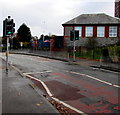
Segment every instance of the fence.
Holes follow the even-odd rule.
[[[119,70],[120,70],[120,66],[119,57],[117,56],[111,56],[113,55],[105,56],[101,56],[101,50],[99,48],[94,50],[95,51],[91,50],[88,50],[84,48],[79,48],[77,49],[76,47],[76,61],[78,62],[82,59],[87,59],[91,61],[97,61],[98,64],[96,64],[100,66],[98,67],[106,67],[111,69],[112,68]],[[40,50],[34,49],[27,49],[15,50],[11,50],[11,52],[18,53],[28,54],[40,56],[44,57],[48,57],[53,59],[57,59],[71,62],[73,61],[73,51],[72,49],[73,48],[69,49],[58,51]]]

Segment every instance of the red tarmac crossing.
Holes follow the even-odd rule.
[[[50,74],[48,75],[53,77],[42,78],[42,80],[46,85],[52,94],[52,96],[58,99],[75,108],[85,113],[114,113],[118,112],[118,105],[119,107],[118,100],[118,89],[120,88],[111,88],[114,86],[110,86],[103,83],[95,82],[93,85],[91,82],[80,79],[75,78],[69,75],[62,73],[54,72],[48,73]],[[42,83],[34,82],[44,93],[47,93],[41,84]],[[34,76],[35,77],[36,77],[35,73]]]

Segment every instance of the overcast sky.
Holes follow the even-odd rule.
[[[114,1],[116,0],[0,0],[0,23],[1,21],[0,36],[4,35],[3,34],[2,32],[3,20],[9,16],[14,19],[16,26],[15,28],[17,33],[18,28],[24,23],[29,27],[33,36],[37,36],[39,37],[42,33],[46,35],[52,34],[57,35],[63,35],[63,29],[62,24],[82,14],[97,13],[105,13],[111,16],[114,16]]]

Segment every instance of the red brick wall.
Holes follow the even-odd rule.
[[[93,37],[96,38],[97,36],[97,26],[94,26],[93,29]]]
[[[85,26],[82,26],[82,38],[86,37],[85,36]]]
[[[105,26],[105,37],[108,38],[109,36],[109,26]]]
[[[120,0],[119,2],[115,2],[115,17],[116,17],[120,18]]]
[[[104,36],[105,38],[109,38],[109,26],[108,25],[105,26],[105,36]],[[93,36],[95,38],[97,37],[97,26],[95,25],[95,26],[93,26]],[[85,37],[85,28],[86,28],[86,26],[82,26],[82,38],[84,38]],[[66,28],[64,27],[64,38],[69,38],[70,37],[70,35],[67,35],[67,36],[65,35]],[[118,36],[120,38],[120,26],[118,26]],[[72,30],[74,30],[74,26],[68,26],[68,27],[72,27]],[[114,25],[113,25],[114,26]],[[67,27],[67,26],[66,27]],[[68,31],[68,30],[67,31]]]

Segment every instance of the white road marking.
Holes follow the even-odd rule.
[[[88,115],[83,112],[71,106],[60,100],[56,98],[53,97],[51,98],[60,103],[61,103],[67,107],[83,115]]]
[[[95,70],[100,70],[109,72],[117,74],[119,74],[119,72],[117,72],[105,69],[101,68],[99,68],[89,67],[92,68]]]
[[[34,72],[22,73],[26,75],[30,74],[34,74],[41,73],[39,74],[47,73],[51,73],[52,71],[50,69],[50,71],[38,72]]]
[[[79,75],[88,77],[89,78],[94,79],[95,80],[106,84],[112,86],[119,88],[120,88],[120,86],[115,84],[110,83],[106,81],[104,81],[102,80],[89,75],[80,73],[69,71],[65,71],[67,72]]]
[[[114,85],[112,86],[120,88],[120,86],[118,85]]]
[[[78,113],[82,114],[83,115],[88,115],[86,114],[85,113],[81,111],[76,108],[75,108],[68,104],[54,97],[53,96],[46,84],[41,80],[36,78],[29,75],[26,75],[24,72],[24,76],[25,75],[29,78],[33,79],[40,82],[42,84],[46,91],[49,96],[56,101],[61,103],[67,107],[77,112]]]
[[[46,91],[49,94],[49,96],[51,96],[52,97],[52,94],[49,89],[47,88],[46,84],[41,80],[31,76],[30,75],[26,75],[28,77],[37,81],[39,81],[43,86],[45,88]],[[24,74],[25,75],[25,74]]]

